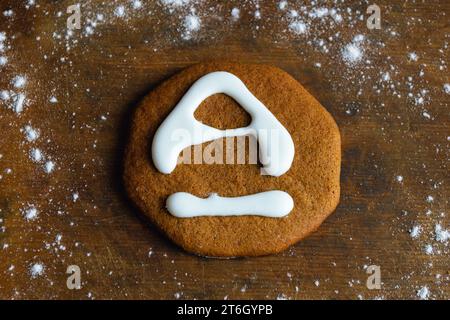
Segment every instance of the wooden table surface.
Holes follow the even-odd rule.
[[[81,29],[68,32],[66,9],[74,1],[25,1],[1,0],[0,32],[4,32],[0,55],[8,59],[0,69],[0,90],[7,90],[13,98],[0,100],[0,296],[5,299],[176,299],[359,299],[450,299],[450,270],[448,237],[449,161],[449,112],[450,84],[449,69],[450,1],[376,1],[381,10],[381,29],[368,29],[366,24],[368,3],[355,1],[316,4],[288,1],[286,8],[278,1],[186,1],[181,5],[168,5],[161,1],[137,1],[81,1]],[[336,211],[313,235],[282,253],[266,257],[223,260],[202,258],[188,254],[172,244],[138,213],[128,201],[121,182],[121,162],[131,112],[142,97],[163,80],[187,66],[214,59],[275,65],[287,71],[305,86],[335,118],[342,135],[341,201]],[[70,291],[66,285],[68,265],[78,265],[81,271],[82,289]],[[366,267],[377,264],[381,271],[381,289],[368,290]],[[21,92],[25,95],[25,108],[20,114],[10,108]],[[24,129],[28,124],[40,133],[36,140],[28,141]],[[55,164],[54,171],[47,173],[44,166],[49,160]],[[32,158],[34,147],[42,152],[42,160]],[[231,17],[232,8],[240,8],[239,17]],[[20,88],[20,75],[26,76],[26,84]]]

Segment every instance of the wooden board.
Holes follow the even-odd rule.
[[[0,89],[26,94],[26,108],[19,114],[8,108],[12,100],[0,102],[0,298],[9,299],[175,299],[274,299],[278,298],[299,299],[400,299],[419,298],[417,292],[435,299],[450,299],[448,241],[436,237],[436,225],[448,230],[449,169],[449,94],[443,85],[450,82],[448,45],[450,5],[448,1],[405,2],[401,1],[377,1],[381,11],[381,30],[369,30],[366,25],[367,5],[352,1],[337,5],[303,6],[300,2],[289,1],[286,9],[280,9],[278,1],[192,1],[183,6],[170,8],[157,1],[143,1],[141,9],[133,9],[133,1],[85,1],[81,8],[81,29],[68,34],[66,25],[68,1],[38,1],[27,9],[23,1],[1,0],[0,32],[5,32],[3,55],[9,60],[0,69]],[[173,245],[143,218],[128,201],[121,182],[121,160],[131,112],[142,97],[160,82],[186,66],[216,59],[271,64],[284,69],[297,79],[324,105],[337,121],[342,135],[342,196],[338,209],[312,236],[278,255],[257,258],[223,260],[200,258],[186,253]],[[69,290],[66,285],[68,265],[80,266],[82,285],[81,290]],[[381,270],[381,289],[369,290],[366,285],[368,265],[379,265]],[[22,128],[29,124],[40,132],[39,138],[29,143]],[[199,30],[188,32],[185,20],[190,14],[200,22]],[[14,88],[13,78],[18,75],[27,76],[25,88]],[[30,157],[33,148],[41,149],[44,160],[33,162]],[[49,174],[44,169],[47,161],[55,162],[55,169]],[[240,18],[232,19],[231,9],[240,8]],[[415,239],[409,232],[415,225],[419,231]],[[116,9],[124,5],[124,16]],[[32,219],[34,206],[38,217]],[[434,251],[427,255],[426,245]],[[298,10],[298,18],[289,10]]]

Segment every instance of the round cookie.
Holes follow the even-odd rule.
[[[124,181],[129,196],[142,212],[172,240],[189,252],[205,256],[228,257],[264,255],[279,252],[313,232],[331,214],[338,204],[340,191],[339,183],[341,154],[339,130],[331,115],[294,79],[284,71],[272,66],[229,63],[208,63],[193,66],[168,79],[145,97],[134,114],[129,141],[125,152]],[[151,156],[152,140],[157,129],[195,81],[207,74],[216,71],[226,71],[238,77],[256,98],[263,103],[291,135],[295,148],[295,155],[290,169],[282,175],[277,177],[260,174],[260,164],[178,164],[172,174],[163,174],[156,169]],[[271,190],[283,190],[290,194],[294,201],[294,208],[288,215],[282,218],[255,216],[210,216],[186,218],[178,218],[171,215],[166,208],[166,200],[171,194],[182,191],[204,198],[213,192],[225,197],[237,197]],[[243,127],[251,122],[251,117],[231,98],[223,94],[216,94],[203,101],[195,113],[196,119],[215,128],[224,129]]]

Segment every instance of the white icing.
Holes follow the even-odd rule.
[[[259,143],[259,157],[265,173],[274,176],[279,176],[288,171],[292,163],[295,151],[293,141],[289,133],[270,111],[252,94],[241,80],[229,72],[213,72],[202,77],[194,83],[159,127],[154,136],[152,146],[152,159],[157,170],[165,174],[170,174],[176,167],[179,154],[187,147],[222,138],[249,135],[255,136]],[[203,124],[195,119],[194,113],[203,100],[217,93],[227,94],[240,104],[251,116],[252,120],[249,126],[235,129],[221,130]],[[261,132],[265,133],[266,139],[261,138]],[[274,131],[277,139],[272,139]]]
[[[293,140],[289,133],[264,104],[254,96],[240,79],[228,72],[213,72],[202,77],[194,83],[156,131],[152,145],[152,161],[159,172],[169,174],[176,168],[178,157],[182,150],[192,145],[200,144],[221,138],[249,135],[257,139],[259,144],[259,158],[263,166],[263,173],[275,176],[279,176],[287,172],[291,166],[295,153]],[[231,216],[254,215],[278,218],[287,215],[293,209],[294,203],[292,198],[288,193],[278,190],[274,190],[245,196],[228,198],[212,194],[207,198],[203,199],[186,192],[178,192],[169,196],[165,205],[172,215],[182,218],[201,216]],[[223,93],[228,95],[241,105],[252,117],[251,123],[246,127],[234,129],[220,130],[203,124],[195,119],[194,114],[199,105],[208,97],[218,93]]]
[[[178,192],[173,194],[168,197],[166,204],[167,209],[174,217],[185,218],[203,216],[231,216],[254,215],[278,218],[288,215],[293,208],[294,204],[292,197],[286,192],[275,190],[237,197],[222,197],[214,193],[207,198],[200,198],[185,192]]]

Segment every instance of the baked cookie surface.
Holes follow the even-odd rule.
[[[279,252],[313,232],[331,214],[338,204],[340,189],[339,183],[341,154],[339,130],[331,115],[294,79],[282,70],[271,66],[228,63],[208,63],[193,66],[168,79],[145,97],[134,114],[129,141],[125,152],[124,183],[130,198],[150,220],[160,228],[169,238],[189,252],[205,256],[227,257],[264,255]],[[152,141],[156,131],[194,82],[203,76],[216,71],[226,71],[238,77],[256,98],[263,103],[291,135],[295,148],[295,154],[290,170],[277,177],[260,174],[260,164],[178,164],[173,172],[165,175],[157,170],[152,159]],[[294,209],[284,218],[275,218],[259,216],[209,216],[186,218],[178,218],[171,215],[166,208],[166,200],[171,194],[182,191],[204,198],[213,192],[225,197],[235,197],[258,193],[272,190],[284,190],[294,199]],[[247,126],[252,118],[231,98],[223,94],[215,94],[203,101],[195,113],[195,118],[203,123],[219,129],[227,129]]]

